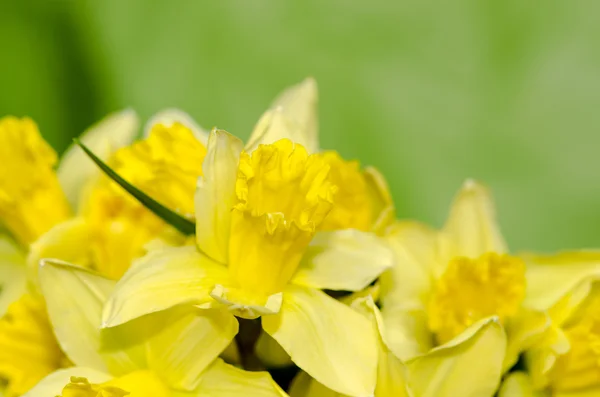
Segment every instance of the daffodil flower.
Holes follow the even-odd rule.
[[[183,244],[185,239],[106,177],[100,175],[95,166],[79,149],[71,149],[65,154],[57,173],[61,188],[45,193],[51,204],[54,194],[58,203],[75,202],[58,223],[48,222],[49,229],[29,244],[27,252],[10,251],[9,239],[3,240],[7,260],[2,266],[6,286],[1,297],[2,311],[9,310],[8,314],[0,319],[0,377],[8,381],[8,394],[21,395],[46,373],[58,367],[69,365],[58,347],[46,318],[44,306],[37,293],[37,270],[39,261],[45,257],[58,258],[86,267],[92,268],[113,279],[119,279],[134,258],[142,256],[149,241],[160,238],[174,244]],[[126,146],[137,133],[138,119],[132,111],[126,111],[108,118],[83,135],[82,139],[120,172],[147,192],[186,216],[193,217],[193,194],[206,150],[206,135],[181,112],[171,110],[157,114],[147,128],[149,132],[145,139]],[[25,134],[30,145],[37,142],[29,151],[12,152],[16,163],[49,150],[37,132],[32,135],[37,141]],[[43,352],[43,360],[38,358],[39,371],[27,371],[30,352],[36,350]],[[21,189],[36,189],[39,182],[23,180]],[[57,178],[49,164],[44,175],[56,182]],[[16,197],[18,192],[13,186],[11,191],[6,190],[7,197]],[[35,329],[31,337],[23,338],[26,328]],[[7,179],[3,189],[8,189],[17,182]],[[26,284],[30,285],[31,292],[26,295]],[[18,224],[22,227],[27,224],[25,218]],[[14,358],[23,355],[23,361]],[[26,207],[28,202],[24,200],[21,204]],[[181,122],[191,123],[189,128]],[[37,197],[32,193],[26,198]]]
[[[39,275],[41,290],[46,302],[50,319],[61,347],[75,366],[52,372],[24,396],[35,397],[92,397],[101,396],[120,397],[124,396],[139,397],[186,397],[201,396],[230,397],[242,395],[264,397],[285,395],[266,372],[245,372],[212,357],[212,351],[221,350],[228,341],[220,336],[224,333],[236,333],[237,322],[218,311],[181,308],[152,315],[115,329],[100,331],[98,327],[104,302],[114,285],[114,281],[89,270],[62,262],[49,260],[42,262]],[[207,345],[197,335],[212,335],[212,343]]]
[[[493,203],[487,189],[473,181],[467,181],[455,199],[449,218],[441,232],[415,222],[403,221],[396,224],[389,233],[388,240],[396,255],[395,266],[381,277],[382,320],[386,327],[389,347],[400,360],[409,363],[417,357],[431,357],[452,346],[467,350],[484,325],[496,322],[508,330],[508,341],[504,332],[493,332],[481,349],[495,359],[483,359],[473,363],[470,354],[459,354],[445,364],[451,369],[453,364],[465,369],[475,364],[481,376],[466,376],[463,381],[469,384],[455,386],[471,391],[470,396],[491,395],[498,385],[503,372],[515,363],[526,342],[527,336],[539,324],[531,324],[527,327],[512,327],[513,320],[528,313],[522,307],[526,289],[525,265],[522,259],[509,254],[496,222]],[[449,372],[440,371],[435,377],[451,376]],[[477,395],[476,390],[488,390]]]
[[[196,247],[167,248],[153,252],[135,263],[119,282],[104,311],[103,327],[114,327],[149,313],[161,311],[184,303],[207,309],[218,308],[232,316],[250,319],[262,317],[262,328],[280,344],[296,364],[333,389],[354,396],[369,396],[374,390],[376,359],[374,332],[365,318],[319,290],[329,288],[353,291],[364,288],[392,263],[389,251],[373,234],[356,232],[328,234],[313,238],[335,204],[333,198],[337,188],[329,179],[330,168],[321,154],[309,155],[303,146],[284,139],[271,144],[260,144],[250,153],[242,149],[242,141],[225,132],[214,130],[209,137],[208,149],[196,195]]]
[[[67,151],[55,173],[54,168],[58,161],[57,155],[42,138],[34,122],[26,118],[6,117],[0,120],[0,150],[4,162],[0,170],[0,220],[6,233],[0,240],[0,377],[7,385],[5,392],[7,396],[19,395],[26,391],[48,372],[66,364],[63,354],[56,344],[46,317],[44,305],[35,294],[31,295],[26,294],[28,281],[26,266],[27,256],[31,254],[30,246],[55,226],[67,221],[77,209],[76,204],[86,184],[98,174],[91,161],[84,159],[74,150]],[[95,149],[101,157],[106,158],[112,151],[129,143],[135,135],[138,123],[136,115],[129,110],[109,117],[83,134],[82,140]],[[68,241],[63,246],[68,254],[73,250]]]
[[[524,357],[524,370],[509,375],[502,385],[500,396],[531,397],[535,396],[566,397],[583,397],[600,395],[600,319],[600,250],[586,250],[544,255],[528,253],[521,255],[527,266],[526,276],[528,283],[524,305],[542,315],[519,318],[520,323],[539,323],[535,333],[530,334]]]

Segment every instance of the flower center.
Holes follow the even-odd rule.
[[[338,189],[334,196],[335,205],[320,226],[319,230],[355,229],[366,231],[371,228],[373,221],[373,206],[369,195],[366,181],[364,176],[357,161],[346,161],[340,157],[338,153],[333,151],[321,153],[325,161],[330,167],[330,180]]]
[[[305,147],[284,139],[269,145],[260,145],[251,155],[245,152],[241,153],[236,187],[237,204],[233,207],[230,243],[229,266],[233,278],[243,289],[254,293],[268,295],[282,291],[284,287],[293,275],[303,254],[316,230],[332,208],[332,199],[336,189],[329,179],[329,167],[320,154],[308,155]]]
[[[194,137],[192,130],[178,123],[174,123],[170,126],[159,124],[155,125],[146,139],[117,151],[109,161],[112,168],[129,182],[164,205],[191,219],[194,218],[194,195],[197,179],[202,173],[202,163],[206,154],[206,147]],[[84,213],[92,228],[94,236],[92,250],[97,270],[109,277],[117,279],[121,277],[133,259],[143,254],[143,247],[151,239],[160,237],[175,241],[183,240],[178,234],[110,179],[103,177],[94,186],[90,195]]]
[[[20,119],[12,117],[6,117],[0,120],[0,155],[2,162],[0,169],[0,219],[9,230],[23,245],[27,245],[35,240],[54,225],[70,217],[70,209],[53,168],[57,162],[57,156],[53,149],[43,140],[35,123],[28,118]]]
[[[434,333],[439,344],[443,344],[459,334],[468,327],[477,321],[489,316],[498,316],[501,322],[510,316],[516,314],[524,297],[525,289],[525,265],[520,259],[507,255],[501,255],[494,253],[486,253],[475,259],[463,257],[458,257],[451,260],[445,272],[438,281],[429,302],[428,321],[430,329]]]
[[[563,330],[570,343],[570,349],[566,354],[559,356],[549,375],[550,382],[553,389],[563,391],[569,391],[591,387],[600,386],[600,294],[594,292],[595,296],[592,297],[578,321],[570,325]]]
[[[19,396],[26,392],[47,375],[60,368],[68,365],[68,361],[60,349],[55,339],[51,326],[47,317],[45,306],[42,300],[29,295],[25,295],[9,307],[7,312],[0,320],[0,377],[7,382],[6,396]]]

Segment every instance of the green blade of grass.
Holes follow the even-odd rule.
[[[77,139],[74,139],[75,144],[81,147],[84,151],[99,168],[110,178],[118,184],[149,210],[169,224],[185,235],[193,235],[195,232],[195,223],[189,220],[161,204],[128,182],[113,170],[81,142]]]

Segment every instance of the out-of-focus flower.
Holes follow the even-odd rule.
[[[78,149],[71,149],[62,160],[74,167],[72,172],[60,167],[58,173],[66,195],[57,187],[55,195],[60,198],[68,197],[77,205],[69,211],[69,218],[55,224],[48,224],[49,230],[36,237],[27,250],[28,279],[32,293],[28,298],[19,299],[26,289],[22,255],[17,262],[16,253],[6,252],[12,259],[8,263],[19,263],[6,267],[2,277],[11,288],[2,293],[3,307],[12,304],[9,313],[0,320],[0,341],[7,346],[0,354],[0,376],[8,381],[8,394],[20,395],[36,383],[46,372],[66,363],[49,327],[42,301],[36,292],[38,263],[43,257],[58,258],[86,267],[92,268],[113,279],[119,279],[134,259],[145,254],[145,245],[158,238],[173,244],[183,244],[186,239],[132,198],[116,184],[100,174],[93,164],[86,169],[90,162]],[[206,147],[202,142],[202,131],[192,123],[190,129],[176,120],[186,120],[181,112],[164,112],[154,117],[147,138],[115,151],[133,138],[138,128],[137,118],[130,110],[104,120],[83,136],[82,140],[92,147],[116,169],[154,197],[186,216],[193,217],[193,197],[197,178],[201,173]],[[44,360],[37,360],[43,370],[23,373],[32,359],[26,354],[36,350],[44,352]],[[25,324],[34,320],[40,324],[30,338],[22,337],[27,333]],[[18,158],[36,155],[13,153]],[[35,183],[31,180],[28,186],[35,190]],[[56,177],[50,167],[48,175]],[[14,359],[18,355],[24,356],[24,360]],[[33,306],[30,299],[40,300]],[[23,343],[12,343],[16,339]]]
[[[228,341],[218,337],[223,329],[233,333],[237,328],[237,322],[219,311],[203,311],[192,308],[182,308],[155,314],[115,329],[100,331],[98,326],[104,301],[114,286],[115,282],[89,270],[55,261],[45,261],[40,270],[40,286],[48,308],[48,313],[59,343],[75,366],[54,372],[45,378],[24,396],[51,397],[59,395],[66,397],[126,396],[150,396],[163,397],[202,396],[229,397],[235,395],[260,396],[283,396],[284,394],[265,372],[247,373],[212,357],[211,351],[221,349]],[[198,334],[212,334],[212,345],[204,345]]]
[[[5,395],[17,396],[26,391],[49,372],[68,363],[55,341],[46,317],[44,303],[35,292],[27,294],[26,257],[31,254],[30,246],[52,228],[67,221],[77,209],[71,205],[77,203],[85,184],[99,174],[90,161],[81,157],[72,149],[65,154],[56,174],[54,169],[58,161],[56,154],[42,138],[34,122],[29,119],[7,117],[0,120],[0,146],[5,165],[0,170],[0,221],[7,232],[2,238],[0,246],[0,377],[6,384]],[[137,117],[129,110],[110,117],[88,130],[82,138],[105,159],[112,151],[130,142],[137,129]],[[64,246],[68,254],[78,249],[67,242]],[[30,280],[30,284],[35,284],[35,280]]]
[[[381,277],[381,293],[382,315],[390,348],[398,358],[408,363],[417,358],[432,357],[451,347],[462,347],[469,354],[459,354],[447,363],[448,367],[472,368],[467,381],[469,386],[462,395],[492,395],[498,384],[503,371],[515,363],[528,329],[518,329],[507,342],[504,332],[494,332],[486,344],[474,344],[472,338],[480,333],[480,328],[491,321],[509,327],[514,318],[522,314],[522,304],[526,290],[525,265],[519,257],[509,255],[496,223],[493,204],[487,189],[473,181],[467,181],[456,198],[445,227],[439,232],[414,222],[401,221],[392,228],[387,238],[396,255],[395,266]],[[472,356],[482,357],[483,352],[494,359],[481,359],[473,367]],[[449,373],[440,372],[438,377],[449,376]],[[418,395],[428,389],[414,390]]]
[[[509,375],[502,385],[500,396],[520,396],[583,397],[600,395],[600,311],[600,251],[584,251],[564,252],[551,255],[527,254],[522,255],[527,265],[527,274],[528,286],[524,304],[542,314],[535,317],[524,317],[519,320],[523,323],[539,323],[538,332],[531,334],[529,338],[522,371]]]

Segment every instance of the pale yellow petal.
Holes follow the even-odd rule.
[[[442,257],[449,259],[456,256],[465,256],[474,258],[488,252],[505,253],[507,248],[497,223],[494,203],[491,195],[486,187],[472,180],[467,180],[455,198],[449,217],[443,229],[449,240],[447,245],[443,247]]]
[[[112,379],[112,376],[102,371],[95,369],[83,367],[74,367],[70,368],[59,370],[49,375],[38,383],[35,387],[21,397],[53,397],[60,396],[65,385],[69,384],[71,376],[86,378],[92,383],[101,383],[106,382]]]
[[[324,385],[338,392],[354,396],[369,396],[374,392],[376,377],[377,355],[376,335],[370,323],[365,317],[320,291],[297,286],[290,286],[284,292],[283,304],[279,313],[261,318],[263,327],[283,348],[298,366]]]
[[[285,90],[273,103],[271,107],[261,118],[255,127],[246,146],[246,151],[252,151],[260,144],[270,144],[278,140],[286,138],[302,145],[311,153],[317,152],[319,149],[317,104],[318,98],[318,92],[315,80],[311,78],[307,78],[302,82]]]
[[[149,313],[161,311],[183,303],[198,305],[213,301],[209,295],[215,285],[223,282],[228,276],[227,269],[223,266],[214,262],[197,251],[195,247],[186,246],[177,248],[167,248],[149,253],[144,257],[134,262],[132,266],[117,284],[104,309],[103,316],[103,327],[113,327]]]
[[[9,305],[21,297],[26,292],[26,272],[25,259],[24,255],[15,243],[5,236],[0,236],[0,317],[4,315]]]
[[[547,255],[535,254],[531,253],[520,255],[526,264],[526,272],[527,286],[524,306],[538,310],[546,310],[551,307],[583,281],[592,277],[600,276],[600,251],[573,251]]]
[[[309,287],[321,289],[356,291],[365,288],[372,282],[384,271],[393,265],[393,253],[382,239],[373,234],[351,229],[317,233],[312,240],[292,281],[293,283]]]
[[[238,331],[238,323],[235,317],[226,311],[217,309],[197,310],[178,318],[173,317],[166,320],[166,325],[160,332],[149,339],[148,344],[148,364],[149,368],[160,374],[163,380],[173,388],[188,390],[194,390],[199,384],[203,375],[203,371],[219,356],[231,342]]]
[[[37,275],[40,262],[43,258],[54,258],[84,267],[90,266],[90,255],[89,244],[91,237],[91,229],[83,217],[78,217],[58,224],[42,235],[40,238],[30,245],[30,249],[27,258],[27,267],[30,283],[34,286],[38,286]]]
[[[403,360],[407,360],[428,352],[433,346],[433,337],[428,327],[426,311],[420,310],[414,310],[390,309],[384,308],[381,313],[382,318],[386,331],[386,342],[389,348],[394,352],[396,356]]]
[[[301,370],[291,383],[289,393],[290,397],[346,397],[346,395],[339,393],[327,388],[309,376],[309,375]]]
[[[267,368],[279,368],[294,365],[290,357],[277,342],[270,335],[265,332],[261,332],[255,346],[255,354]]]
[[[196,240],[199,248],[213,259],[222,263],[228,263],[228,249],[231,224],[231,213],[235,200],[235,185],[237,176],[239,157],[243,144],[239,139],[224,131],[212,130],[208,142],[207,154],[203,164],[203,174],[198,181],[198,185],[195,195],[196,225]]]
[[[507,370],[513,366],[518,360],[519,356],[523,351],[527,350],[537,343],[544,333],[551,325],[551,318],[545,313],[522,309],[517,315],[509,319],[505,327],[507,332],[507,351],[504,362],[504,369]]]
[[[238,397],[242,396],[255,397],[285,397],[286,395],[276,384],[267,372],[250,372],[239,369],[231,365],[224,363],[221,359],[217,359],[204,373],[196,390],[194,395],[201,397],[209,396],[214,397]]]
[[[115,282],[91,272],[85,269],[54,260],[43,260],[40,266],[39,278],[41,290],[46,302],[49,317],[59,344],[70,360],[79,366],[94,368],[103,371],[107,371],[107,367],[99,351],[101,346],[100,329],[101,316],[103,304],[114,286]]]
[[[162,124],[168,127],[177,122],[191,129],[194,135],[203,145],[207,145],[209,133],[203,128],[187,113],[179,109],[173,108],[163,109],[152,116],[147,122],[144,127],[144,137],[147,137],[155,124]]]
[[[84,132],[80,138],[83,143],[102,159],[106,160],[114,151],[131,143],[137,134],[139,126],[139,120],[134,110],[128,109],[108,116]],[[61,185],[72,207],[77,208],[83,190],[88,182],[100,174],[98,168],[79,147],[72,144],[62,157],[57,173]]]
[[[469,397],[492,396],[499,384],[502,373],[502,367],[506,346],[506,337],[502,328],[495,319],[480,321],[446,344],[439,347],[424,355],[411,360],[407,364],[410,375],[409,386],[416,396],[425,397]]]
[[[390,230],[385,238],[394,254],[394,266],[380,277],[381,287],[381,296],[383,307],[390,308],[420,309],[424,308],[432,288],[432,280],[436,265],[437,232],[420,223],[408,221],[397,222]]]
[[[508,375],[503,382],[498,393],[498,397],[541,397],[545,395],[545,393],[536,393],[533,388],[527,374],[523,372],[513,372]]]
[[[379,336],[378,341],[378,351],[377,382],[375,390],[375,397],[385,397],[389,396],[402,397],[407,397],[412,395],[408,387],[408,370],[406,366],[393,352],[390,348],[390,338],[397,330],[386,328],[384,320],[379,310],[371,296],[357,300],[351,306],[363,314],[370,320],[375,331]]]
[[[372,230],[378,234],[382,235],[387,233],[387,227],[393,224],[396,217],[394,205],[388,184],[384,177],[375,167],[369,166],[364,169],[364,175],[373,208],[374,220]]]

